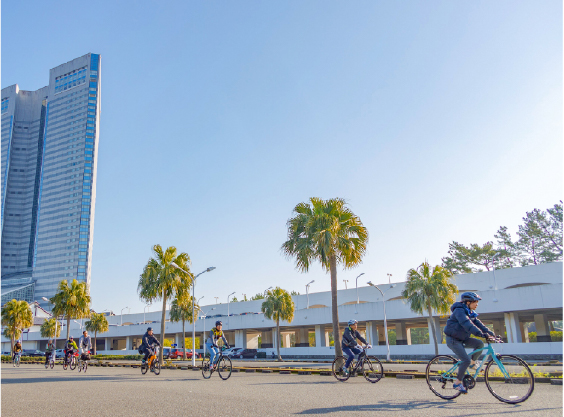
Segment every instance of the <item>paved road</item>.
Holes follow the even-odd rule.
[[[141,375],[140,370],[133,368],[89,368],[87,375],[72,371],[63,371],[59,365],[53,370],[47,370],[40,366],[22,364],[20,368],[2,365],[2,387],[1,406],[3,416],[41,415],[72,416],[80,415],[113,416],[182,416],[186,415],[279,416],[324,414],[338,416],[372,416],[377,412],[382,416],[403,415],[407,411],[410,416],[487,416],[492,414],[526,416],[562,416],[563,397],[562,387],[538,383],[533,396],[525,403],[513,406],[501,403],[491,396],[484,385],[480,383],[470,394],[451,402],[441,400],[431,393],[423,380],[399,380],[388,378],[372,385],[361,378],[355,378],[341,384],[329,376],[310,376],[238,373],[223,382],[215,373],[210,380],[203,380],[199,372],[163,369],[161,375]]]

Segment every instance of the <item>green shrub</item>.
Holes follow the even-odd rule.
[[[90,357],[93,359],[100,360],[141,360],[143,357],[143,355],[94,355]]]
[[[552,342],[559,342],[563,341],[563,331],[551,331],[550,333]],[[529,342],[533,343],[538,341],[537,340],[537,332],[530,332],[528,333],[529,337]]]

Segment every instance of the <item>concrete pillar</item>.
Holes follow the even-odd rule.
[[[522,343],[522,338],[521,331],[519,323],[519,318],[518,313],[515,312],[511,313],[504,313],[505,325],[507,331],[507,335],[508,343]]]
[[[537,335],[537,342],[551,342],[550,329],[546,314],[535,314],[534,319]]]
[[[113,338],[111,338],[107,337],[106,339],[105,337],[105,349],[103,350],[108,350],[106,351],[112,350],[113,346]]]
[[[315,339],[316,347],[324,347],[329,346],[328,341],[326,336],[325,327],[324,325],[316,325],[315,328]]]
[[[277,346],[280,346],[280,341],[279,341],[276,328],[273,328],[271,334],[272,332],[273,348],[275,348],[276,350]]]
[[[378,346],[378,332],[376,323],[373,321],[369,321],[367,322],[366,323],[366,339],[368,343],[374,346]]]
[[[507,343],[507,339],[505,336],[505,328],[504,323],[502,320],[494,319],[496,320],[492,320],[493,328],[494,333],[502,338],[505,343]]]
[[[235,346],[238,347],[245,349],[247,348],[247,339],[246,330],[235,330]]]
[[[528,328],[524,325],[527,323],[523,322],[520,322],[519,324],[522,337],[522,343],[529,343]]]
[[[281,335],[282,336],[283,346],[285,348],[290,348],[291,346],[291,340],[290,333],[286,332]]]
[[[259,334],[257,333],[253,333],[255,334],[248,334],[246,335],[247,343],[247,348],[252,349],[257,349],[259,348],[258,343]]]
[[[307,328],[299,328],[295,333],[296,341],[295,346],[298,347],[309,347],[309,332]]]
[[[272,329],[266,329],[262,331],[261,338],[261,348],[273,348],[273,338]]]
[[[378,341],[377,345],[386,345],[386,338],[384,325],[378,325],[377,327]]]
[[[395,323],[396,337],[396,345],[406,345],[410,344],[410,334],[408,337],[408,333],[405,322],[401,321]]]
[[[131,336],[127,336],[126,339],[126,350],[133,350],[132,343],[133,337]]]
[[[182,339],[182,333],[178,333],[176,334],[175,335],[175,343],[177,346],[177,348],[184,348],[184,342]]]
[[[442,330],[440,326],[440,322],[439,317],[432,317],[432,319],[427,318],[429,335],[429,344],[434,345],[433,337],[432,336],[433,332],[432,330],[431,323],[433,323],[436,334],[435,335],[435,339],[437,340],[437,344],[441,344],[442,342]]]

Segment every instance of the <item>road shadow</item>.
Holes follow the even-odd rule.
[[[311,414],[325,414],[339,412],[365,412],[369,413],[390,411],[391,412],[423,410],[430,409],[434,410],[439,409],[448,410],[452,410],[453,415],[461,415],[461,407],[466,409],[467,405],[462,404],[458,404],[454,401],[445,402],[443,401],[414,401],[405,403],[401,402],[387,401],[380,401],[376,403],[368,405],[350,405],[337,407],[315,408],[304,410],[296,414],[308,415]],[[499,403],[508,409],[504,410],[495,410],[495,414],[521,413],[528,414],[533,410],[523,408],[521,404],[512,405]],[[470,414],[473,416],[485,416],[494,413],[491,409],[492,403],[479,403],[473,402],[471,408],[479,408],[483,407],[484,412],[476,412],[474,409]],[[555,407],[553,408],[538,408],[533,411],[537,412],[558,410],[561,414],[561,408]]]
[[[271,382],[265,383],[249,384],[252,385],[315,385],[324,384],[322,385],[329,384],[336,384],[339,382],[333,381],[316,381],[308,382],[299,381],[295,382]]]

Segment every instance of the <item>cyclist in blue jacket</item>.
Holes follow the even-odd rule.
[[[462,381],[468,367],[476,369],[481,365],[478,359],[482,352],[475,353],[471,359],[464,348],[469,348],[474,350],[479,349],[484,347],[484,343],[478,339],[469,337],[472,335],[484,338],[493,338],[496,336],[477,318],[478,314],[475,311],[481,298],[478,294],[471,292],[466,292],[461,295],[461,301],[454,303],[451,307],[451,314],[443,331],[446,336],[446,345],[457,355],[461,362],[458,368],[457,379],[452,387],[466,395],[467,390]]]
[[[363,343],[367,346],[367,348],[373,347],[367,343],[367,342],[360,334],[357,330],[358,322],[354,320],[349,320],[348,325],[344,332],[341,345],[343,351],[348,357],[346,362],[342,370],[344,374],[348,374],[348,370],[350,365],[354,359],[355,354],[360,354],[362,350],[356,339],[360,340]]]

